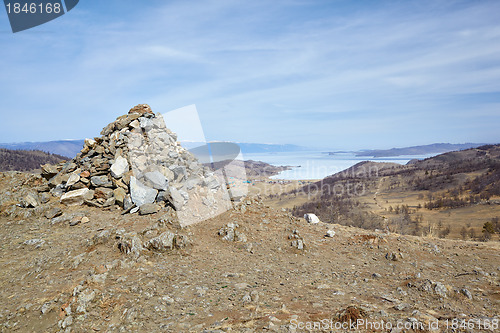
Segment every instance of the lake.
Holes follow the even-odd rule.
[[[249,160],[262,161],[277,166],[293,166],[292,170],[283,171],[278,175],[271,177],[275,179],[296,180],[300,179],[304,180],[309,179],[322,179],[325,177],[344,170],[362,161],[390,162],[395,163],[404,164],[413,159],[423,159],[437,155],[435,154],[407,156],[387,157],[383,158],[357,157],[353,154],[349,153],[345,153],[333,155],[319,151],[302,151],[300,152],[257,153],[243,154],[243,160]]]

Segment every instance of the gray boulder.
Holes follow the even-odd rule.
[[[156,237],[151,239],[147,242],[145,243],[144,247],[151,250],[154,250],[162,252],[173,249],[174,246],[175,234],[171,232],[167,231]]]
[[[143,247],[140,238],[134,233],[129,233],[127,234],[118,236],[119,240],[118,247],[120,251],[126,254],[130,254],[137,258],[139,257],[143,249]]]
[[[35,208],[40,205],[38,194],[35,192],[29,192],[25,197],[21,199],[21,205],[25,208]]]
[[[44,178],[49,179],[55,176],[59,171],[57,168],[57,166],[49,164],[44,164],[46,165],[41,165],[41,173]]]
[[[172,187],[170,189],[170,197],[172,198],[174,206],[175,206],[176,210],[179,210],[184,206],[185,200],[183,196],[180,191]]]
[[[143,117],[139,118],[140,126],[142,128],[146,130],[147,131],[151,130],[153,128],[154,124],[152,120],[148,118],[141,118]]]
[[[445,297],[447,296],[447,289],[445,285],[443,283],[439,282],[435,282],[433,286],[434,290],[435,293],[440,296]]]
[[[108,176],[104,175],[105,176],[95,176],[91,177],[91,184],[95,187],[104,187],[111,186],[112,184],[109,179]]]
[[[123,207],[125,211],[127,211],[133,208],[134,204],[132,200],[130,195],[128,194],[127,194],[124,199],[123,202]]]
[[[159,210],[159,205],[151,203],[147,203],[140,206],[139,210],[139,214],[141,215],[145,215],[157,213]]]
[[[138,180],[132,176],[130,179],[130,186],[131,198],[134,204],[138,207],[148,203],[154,203],[158,192],[156,189],[153,189],[144,185]]]
[[[175,176],[175,178],[178,182],[179,181],[183,179],[186,173],[186,167],[184,166],[175,165],[170,168],[173,172]]]
[[[188,190],[192,190],[195,186],[199,185],[202,181],[201,179],[196,177],[197,178],[191,178],[186,181],[185,188]]]
[[[151,171],[153,172],[148,172],[144,174],[144,178],[145,178],[147,184],[151,186],[152,188],[160,190],[166,190],[168,187],[168,181],[164,175],[161,172],[157,171]]]
[[[95,245],[104,244],[108,242],[111,236],[111,234],[109,230],[104,230],[100,231],[96,234],[88,241],[88,245],[90,246]]]
[[[45,240],[41,239],[31,239],[26,241],[22,243],[25,245],[32,245],[36,247],[34,248],[38,248],[42,246],[45,242]]]
[[[62,215],[62,210],[60,208],[56,207],[55,207],[46,212],[45,215],[46,218],[51,219],[58,216]]]
[[[211,190],[216,190],[221,184],[216,177],[212,175],[213,176],[208,177],[205,181],[207,187]]]

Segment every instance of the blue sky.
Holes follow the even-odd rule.
[[[62,17],[33,29],[12,34],[5,10],[0,8],[0,97],[1,103],[0,142],[39,141],[74,139],[97,136],[103,127],[138,103],[149,103],[155,112],[165,112],[192,104],[196,105],[207,139],[242,142],[287,143],[336,149],[388,148],[439,142],[500,142],[500,1],[316,1],[312,0],[266,1],[217,0],[213,1],[81,1],[78,6]]]

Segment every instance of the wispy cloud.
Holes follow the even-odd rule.
[[[208,139],[243,141],[292,143],[343,148],[389,146],[437,141],[500,141],[492,122],[500,123],[498,108],[500,87],[500,25],[496,13],[500,12],[500,3],[492,1],[471,2],[425,1],[404,2],[386,1],[375,4],[346,1],[252,1],[217,0],[194,4],[183,1],[138,3],[130,1],[111,1],[102,6],[83,2],[69,14],[37,29],[50,29],[50,33],[1,34],[2,51],[0,55],[0,68],[3,78],[0,87],[5,112],[0,141],[42,140],[97,135],[101,127],[137,103],[149,102],[155,111],[162,112],[196,103]],[[489,116],[487,121],[471,115],[480,110]]]

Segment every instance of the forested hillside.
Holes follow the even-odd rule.
[[[68,160],[68,158],[57,154],[51,154],[41,151],[35,150],[31,151],[23,150],[13,150],[0,148],[0,171],[28,171],[38,169],[40,165],[48,163],[52,164],[56,164],[63,160]]]

